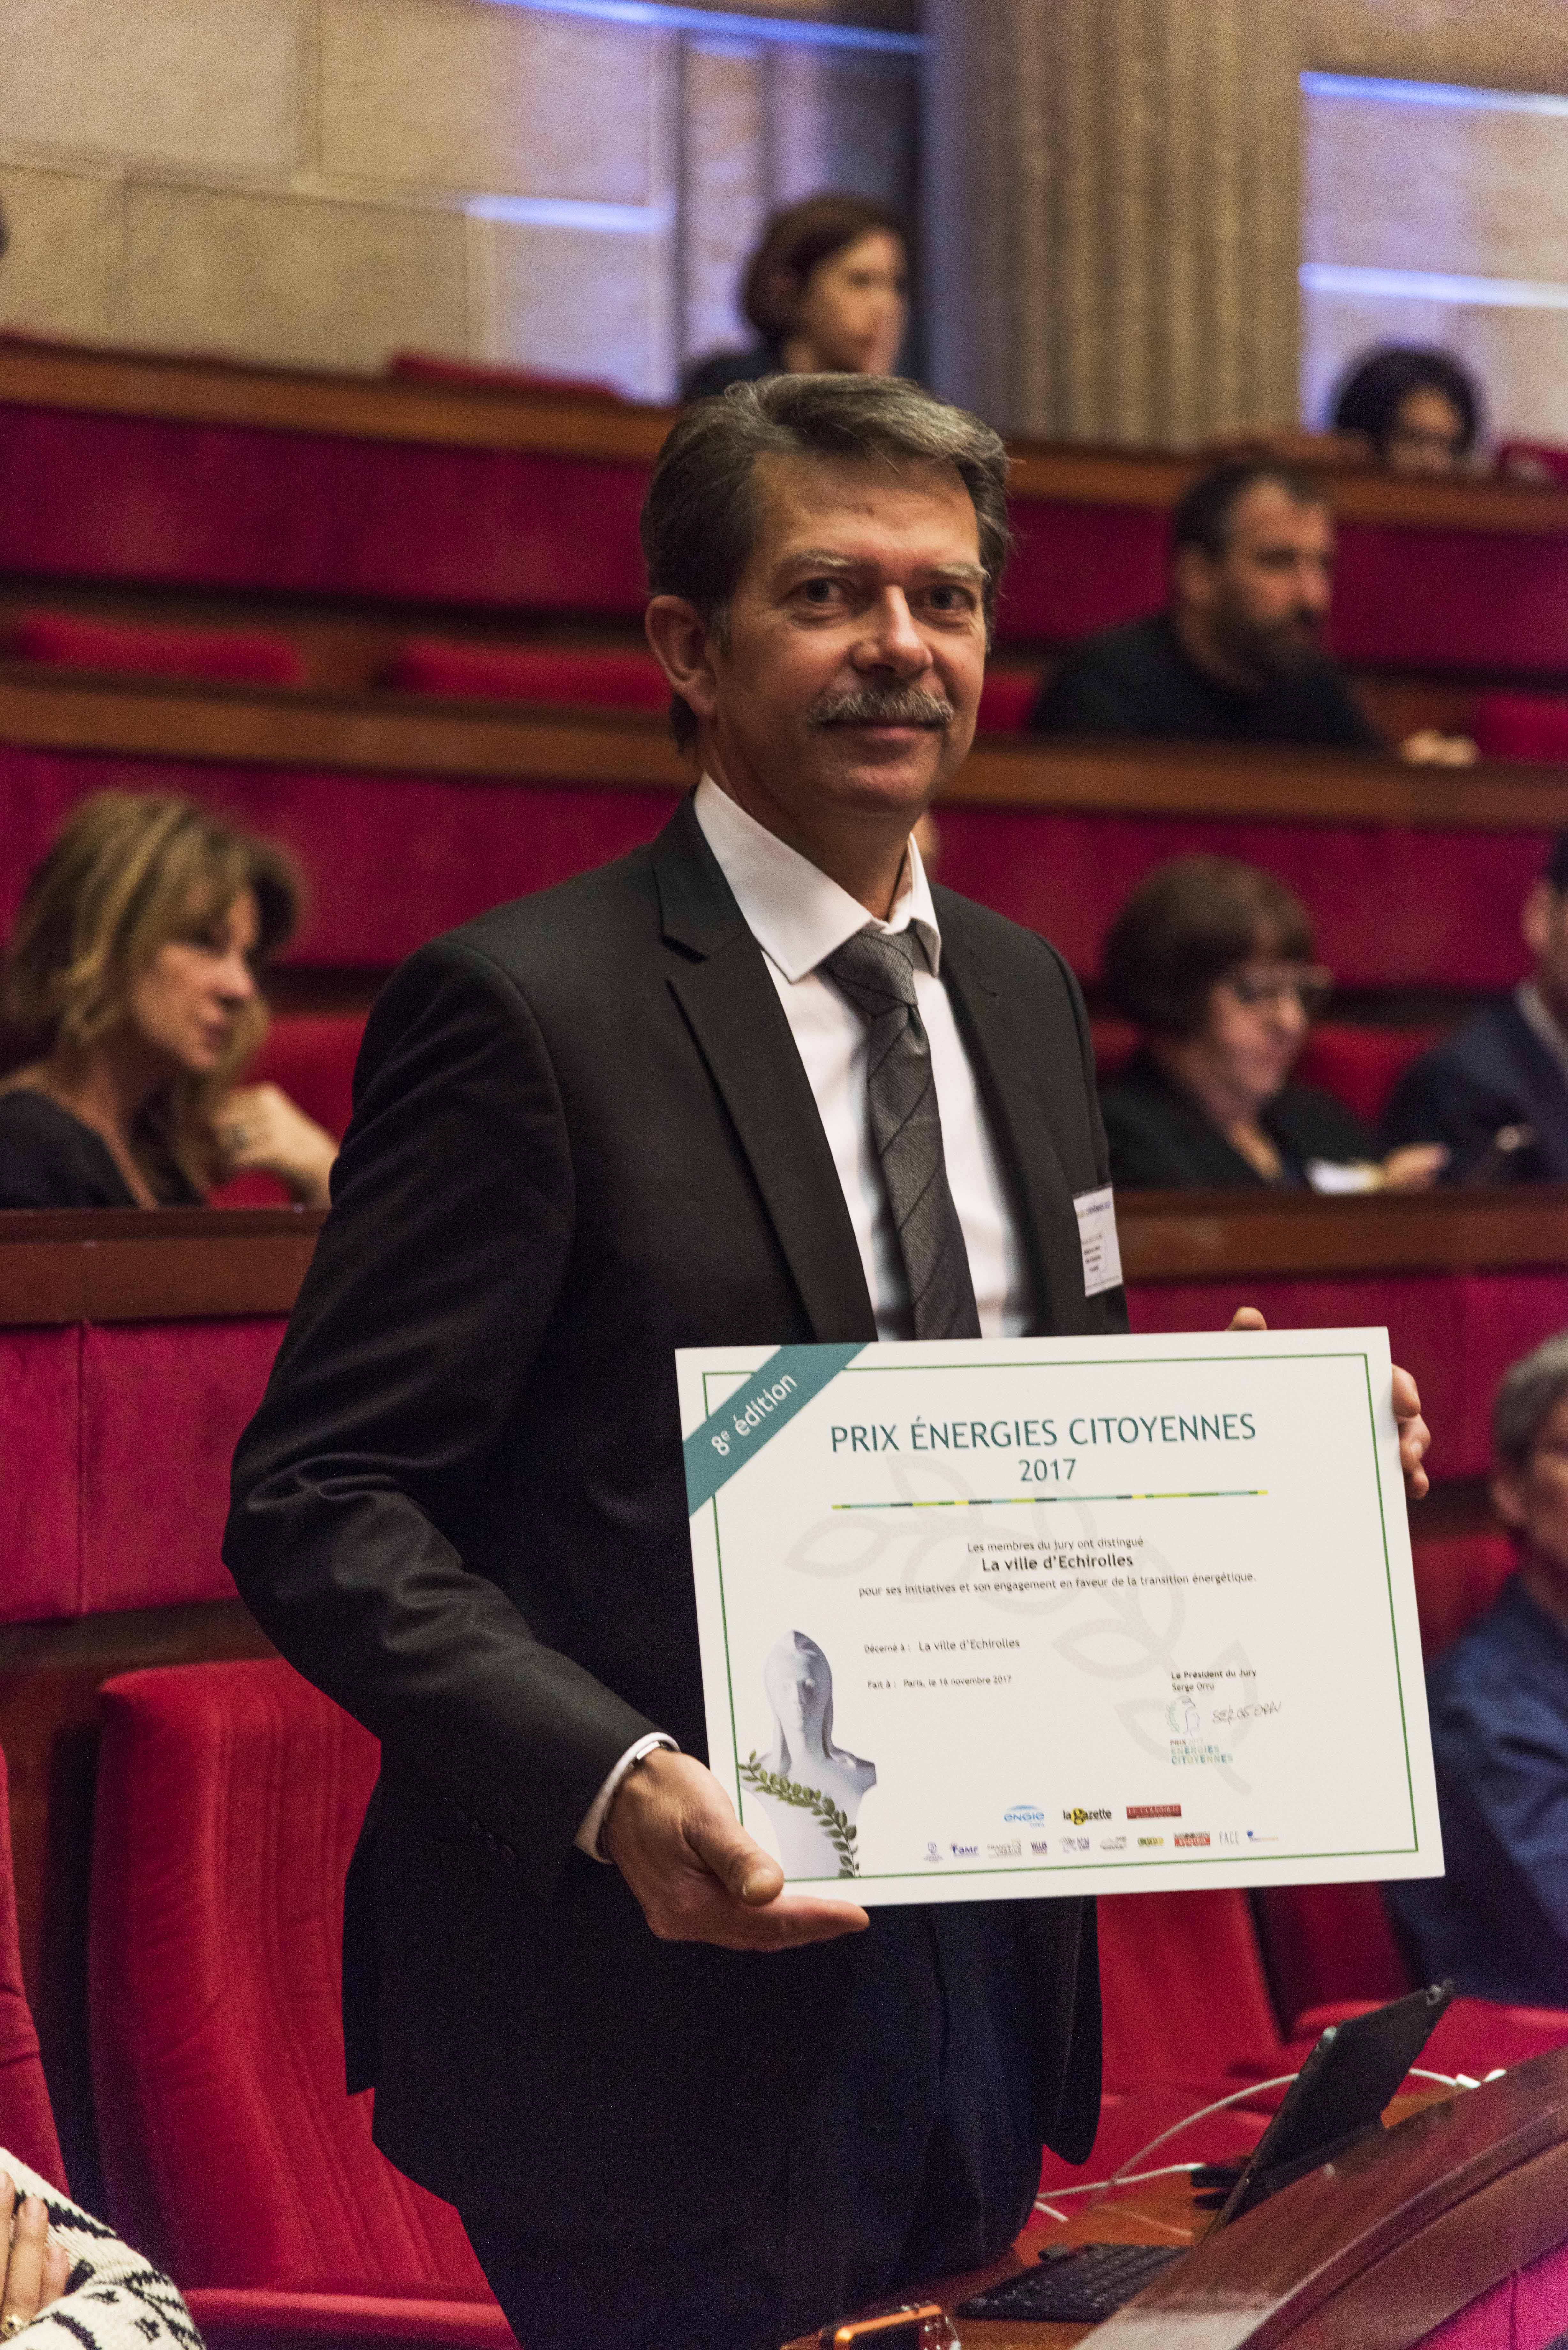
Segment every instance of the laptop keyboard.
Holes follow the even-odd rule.
[[[1096,2323],[1110,2316],[1154,2277],[1184,2255],[1180,2249],[1138,2245],[1098,2243],[1044,2251],[1036,2266],[963,2303],[955,2314],[961,2318]]]

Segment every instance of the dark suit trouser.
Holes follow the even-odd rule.
[[[993,2258],[1024,2224],[1038,2181],[1040,2146],[1031,2114],[1030,1975],[1018,1946],[1016,1905],[874,1909],[856,1988],[835,2054],[782,2154],[775,2189],[747,2226],[722,2238],[661,2250],[618,2250],[614,2211],[585,2213],[582,2238],[568,2243],[539,2237],[509,2220],[464,2216],[474,2251],[524,2350],[767,2350],[867,2301]]]

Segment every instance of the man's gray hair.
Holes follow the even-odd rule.
[[[1568,1393],[1568,1331],[1549,1339],[1509,1368],[1500,1388],[1492,1412],[1492,1435],[1498,1461],[1505,1467],[1521,1471],[1526,1466],[1545,1423],[1558,1402]]]
[[[1007,455],[1000,437],[979,419],[902,379],[845,374],[782,375],[732,386],[721,395],[693,403],[679,419],[660,450],[643,504],[639,529],[650,596],[673,595],[690,602],[722,641],[729,606],[753,553],[759,522],[753,474],[758,459],[773,455],[857,459],[886,465],[891,473],[914,462],[951,465],[965,484],[975,509],[988,638],[1010,543],[1005,494]],[[696,716],[682,696],[673,697],[670,720],[678,743],[689,748],[697,737]]]

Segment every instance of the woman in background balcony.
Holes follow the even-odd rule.
[[[1311,921],[1300,901],[1270,874],[1234,860],[1197,854],[1175,860],[1147,876],[1117,916],[1103,949],[1103,981],[1110,1002],[1139,1030],[1139,1048],[1127,1067],[1100,1091],[1114,1181],[1122,1190],[1304,1188],[1330,1191],[1428,1188],[1448,1157],[1441,1146],[1417,1146],[1379,1159],[1371,1136],[1349,1109],[1326,1093],[1288,1082],[1314,1013],[1326,999],[1332,976],[1314,963]]]
[[[908,265],[903,226],[887,208],[861,196],[822,193],[774,213],[747,266],[741,289],[741,307],[759,337],[752,348],[718,350],[689,365],[682,379],[681,398],[688,401],[721,391],[733,381],[753,380],[781,372],[838,372],[888,375],[894,373],[908,319]]]
[[[1376,351],[1356,362],[1337,387],[1331,424],[1336,432],[1359,434],[1370,446],[1376,462],[1394,472],[1410,474],[1451,474],[1459,471],[1474,447],[1480,425],[1480,400],[1474,380],[1459,361],[1442,349],[1395,345]]]
[[[240,1170],[276,1174],[302,1203],[325,1204],[336,1143],[273,1086],[236,1087],[235,1078],[264,1036],[267,1019],[256,973],[296,927],[298,889],[286,858],[275,846],[236,831],[174,796],[102,791],[79,804],[28,882],[0,972],[0,1209],[192,1206]]]

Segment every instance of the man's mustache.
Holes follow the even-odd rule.
[[[953,707],[944,695],[930,693],[911,685],[866,685],[853,691],[826,691],[815,700],[806,712],[807,723],[815,726],[851,725],[908,725],[933,729],[945,729],[957,717]]]

